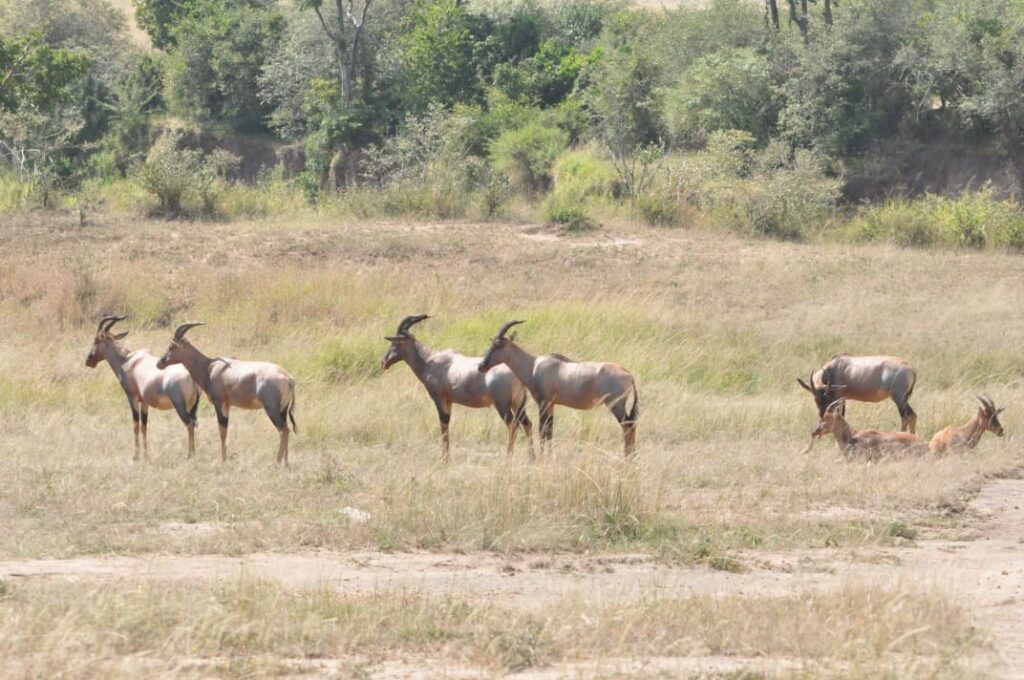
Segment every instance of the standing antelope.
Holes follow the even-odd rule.
[[[939,454],[954,450],[966,450],[973,449],[978,443],[985,432],[989,431],[1000,437],[1005,434],[997,415],[1002,412],[1003,408],[996,408],[990,397],[982,395],[977,397],[981,404],[978,413],[963,426],[949,426],[941,430],[934,435],[929,444],[929,450],[934,454]]]
[[[187,428],[188,438],[188,458],[194,455],[194,429],[197,423],[196,415],[200,393],[196,384],[183,367],[175,366],[164,370],[158,365],[157,358],[145,350],[130,351],[119,342],[129,333],[112,334],[111,327],[127,316],[104,316],[99,322],[94,341],[85,361],[87,367],[94,368],[102,361],[107,361],[120,383],[128,399],[134,425],[135,461],[140,457],[139,437],[141,428],[143,448],[148,458],[148,408],[164,410],[173,408]]]
[[[844,399],[841,398],[826,406],[825,411],[813,433],[811,438],[833,434],[841,450],[849,460],[859,455],[873,460],[884,453],[923,453],[927,448],[925,442],[915,434],[906,432],[879,432],[875,430],[854,431],[845,420],[843,416]]]
[[[489,371],[493,366],[504,363],[524,383],[539,406],[541,447],[543,453],[544,441],[550,442],[553,434],[553,409],[556,404],[583,410],[590,409],[601,402],[610,408],[623,430],[625,456],[630,457],[634,451],[638,406],[638,395],[634,378],[627,370],[616,364],[595,362],[577,362],[559,354],[550,354],[538,357],[527,352],[515,343],[515,333],[510,338],[505,335],[510,327],[526,322],[521,320],[504,323],[477,369],[481,372]],[[633,399],[632,409],[627,412],[626,402],[631,392]]]
[[[533,459],[532,424],[526,414],[527,392],[521,381],[506,366],[497,366],[484,374],[476,369],[482,359],[467,357],[450,349],[435,351],[421,344],[409,331],[412,326],[430,317],[426,315],[408,316],[399,324],[395,335],[385,337],[391,344],[381,361],[383,371],[399,361],[405,361],[426,389],[437,409],[443,441],[442,459],[446,464],[449,460],[449,425],[453,403],[473,408],[495,407],[508,429],[507,455],[513,454],[518,428],[523,427],[529,440],[530,458]]]
[[[284,369],[273,363],[244,361],[228,357],[211,359],[194,347],[184,336],[187,331],[204,323],[193,322],[182,324],[177,328],[166,352],[156,365],[160,368],[181,363],[214,405],[218,421],[221,442],[222,462],[227,460],[226,442],[230,408],[234,406],[245,409],[264,409],[280,435],[277,463],[288,465],[288,446],[289,434],[287,420],[291,420],[293,431],[297,432],[294,418],[295,396],[294,380]]]
[[[891,398],[896,405],[901,418],[901,431],[916,432],[916,414],[908,403],[917,379],[915,369],[902,358],[890,356],[854,356],[843,353],[835,355],[822,368],[812,373],[809,384],[798,378],[797,382],[814,396],[820,419],[824,417],[827,407],[838,399],[848,399],[867,402],[877,402]],[[813,436],[805,452],[812,448],[815,440]],[[845,400],[842,409],[845,414]]]

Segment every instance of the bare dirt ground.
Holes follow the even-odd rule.
[[[900,547],[863,549],[846,553],[828,549],[783,553],[744,553],[745,564],[757,565],[741,573],[664,564],[646,555],[523,555],[351,552],[260,553],[241,556],[120,556],[0,562],[0,579],[64,579],[72,582],[135,579],[194,581],[251,577],[276,580],[288,588],[326,588],[354,595],[393,591],[478,598],[526,608],[548,605],[570,597],[614,599],[740,594],[769,596],[816,588],[837,588],[847,583],[922,583],[948,592],[970,609],[978,629],[987,633],[1001,662],[1001,677],[1024,677],[1024,480],[1000,479],[987,483],[966,510],[975,538],[963,541],[927,540]],[[739,670],[784,673],[790,666],[787,659],[725,658],[705,657],[606,660],[609,671],[637,673],[725,673]],[[435,671],[459,678],[461,671],[426,660],[382,663],[374,670],[375,677],[429,677]],[[561,677],[578,672],[570,664],[530,671],[530,677]],[[302,671],[331,673],[330,662],[322,660]],[[205,531],[206,525],[166,526],[167,531]]]

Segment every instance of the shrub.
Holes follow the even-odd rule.
[[[151,149],[146,159],[135,171],[134,178],[137,183],[156,198],[158,202],[157,213],[172,218],[183,214],[183,201],[187,198],[193,199],[198,205],[199,212],[204,215],[214,215],[216,200],[226,185],[224,177],[229,169],[237,163],[237,157],[227,151],[219,149],[207,155],[198,149],[177,149],[177,134],[169,133],[161,137]]]
[[[567,133],[560,129],[543,125],[537,122],[532,122],[522,127],[504,132],[494,140],[490,147],[490,154],[494,168],[506,175],[516,188],[527,193],[532,193],[546,189],[550,183],[550,172],[555,159],[568,145],[569,141]]]
[[[653,189],[639,196],[636,201],[636,209],[643,220],[653,226],[671,226],[678,225],[681,220],[680,207],[674,196],[664,190]]]
[[[977,249],[999,247],[1017,250],[1024,249],[1024,212],[1013,200],[1001,200],[993,197],[990,189],[975,192],[966,192],[955,198],[933,195],[927,195],[913,200],[901,197],[891,198],[882,204],[862,207],[840,230],[840,235],[850,240],[865,242],[888,242],[907,247],[924,247],[939,245]]]
[[[543,209],[547,223],[562,227],[564,231],[571,233],[579,233],[599,228],[599,224],[590,218],[582,208],[577,206],[567,206],[556,201],[549,200]]]
[[[555,162],[552,170],[553,184],[553,193],[561,202],[580,202],[588,198],[610,198],[615,188],[617,175],[614,166],[587,150],[581,149],[568,151],[560,155]]]

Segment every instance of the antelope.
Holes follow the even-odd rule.
[[[877,402],[891,398],[896,405],[901,418],[901,431],[915,433],[917,416],[908,403],[916,382],[916,371],[909,363],[899,357],[887,356],[854,356],[843,353],[835,355],[820,369],[811,374],[809,384],[797,377],[798,384],[813,395],[819,414],[819,418],[823,418],[828,406],[840,398],[868,402]],[[816,440],[814,435],[804,452],[811,450]],[[845,400],[842,407],[845,416]]]
[[[410,331],[411,327],[430,317],[426,315],[408,316],[401,321],[394,335],[385,337],[391,344],[379,363],[383,371],[399,361],[405,361],[426,389],[437,409],[442,436],[442,462],[449,463],[449,425],[453,403],[473,408],[495,407],[508,429],[507,455],[512,455],[519,426],[524,427],[529,442],[530,458],[534,459],[532,439],[532,424],[526,413],[527,392],[521,381],[506,366],[497,366],[483,374],[476,369],[481,359],[477,357],[467,357],[450,349],[435,351],[421,344]]]
[[[200,397],[199,388],[183,367],[170,367],[165,370],[158,366],[157,358],[145,350],[130,351],[120,342],[129,332],[111,333],[112,326],[128,317],[107,315],[100,319],[92,347],[85,360],[86,367],[94,368],[102,361],[107,361],[122,387],[128,399],[134,425],[134,461],[140,458],[140,431],[145,456],[149,456],[147,432],[149,408],[164,410],[173,408],[187,428],[188,438],[188,458],[194,455],[194,429],[197,424],[196,414]]]
[[[541,448],[543,453],[544,441],[551,442],[553,434],[553,407],[561,405],[586,411],[601,402],[608,406],[622,427],[624,440],[624,451],[627,458],[633,455],[638,413],[638,395],[635,380],[627,370],[616,364],[596,362],[577,362],[559,354],[535,356],[515,344],[516,335],[505,337],[509,328],[526,322],[522,320],[513,320],[504,324],[493,339],[485,356],[478,366],[479,372],[485,372],[500,364],[508,366],[518,379],[524,383],[539,406]],[[627,412],[626,402],[631,392],[633,400],[632,408]]]
[[[1005,409],[996,408],[990,397],[983,395],[977,397],[981,404],[977,414],[963,426],[949,426],[941,430],[934,435],[929,444],[929,449],[932,454],[940,454],[955,450],[963,451],[975,448],[985,432],[990,431],[1000,438],[1005,434],[997,415]]]
[[[214,405],[220,432],[222,463],[227,461],[226,442],[230,408],[234,406],[245,409],[263,409],[279,433],[277,463],[288,466],[288,448],[289,434],[287,420],[291,421],[293,432],[298,433],[294,418],[295,390],[293,377],[275,363],[243,361],[228,357],[209,358],[191,344],[184,336],[193,327],[205,325],[201,322],[189,322],[178,326],[167,350],[157,363],[159,368],[181,363],[192,378],[206,394]]]
[[[826,435],[830,433],[834,436],[841,451],[849,460],[859,455],[874,460],[884,453],[922,453],[926,448],[925,442],[915,434],[906,432],[879,432],[875,430],[854,431],[846,421],[843,415],[844,399],[840,398],[829,404],[812,434],[812,438]]]

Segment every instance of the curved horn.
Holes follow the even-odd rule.
[[[978,400],[989,410],[994,412],[995,408],[994,404],[991,399],[991,398],[986,395],[977,395]]]
[[[105,315],[100,320],[98,325],[97,332],[109,330],[112,325],[127,318],[127,316]]]
[[[828,405],[825,410],[826,413],[834,411],[836,408],[840,407],[845,400],[845,398],[839,398]]]
[[[500,328],[498,333],[496,337],[501,338],[505,337],[505,333],[512,327],[516,325],[525,323],[525,320],[514,320],[507,322]]]
[[[810,386],[812,391],[814,391],[817,389],[814,383],[813,376],[814,371],[812,370],[811,375],[810,373],[809,384]]]
[[[182,324],[177,327],[174,333],[174,339],[179,340],[183,339],[186,332],[192,328],[198,326],[205,325],[204,322],[187,322]]]
[[[430,318],[429,315],[415,315],[413,316],[409,316],[402,320],[398,327],[395,335],[407,335],[410,328],[414,325],[422,321]]]

